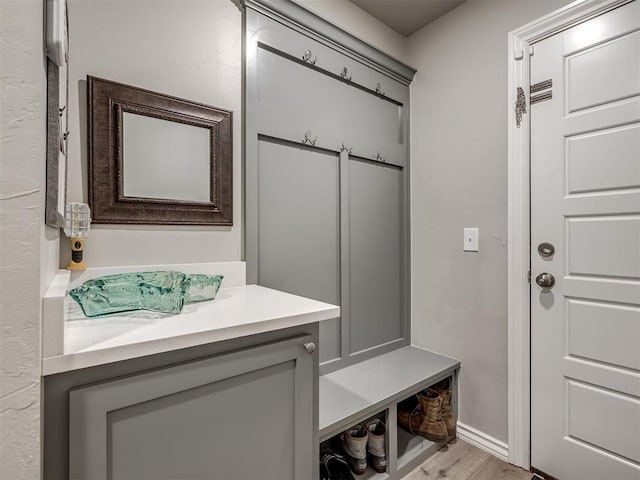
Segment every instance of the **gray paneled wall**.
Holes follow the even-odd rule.
[[[258,284],[334,304],[340,304],[340,279],[339,182],[338,155],[288,144],[280,144],[261,139],[258,148],[258,172],[259,182],[258,201],[259,217]],[[337,359],[340,355],[340,319],[323,322],[320,334],[319,350],[321,362]]]
[[[403,332],[402,323],[398,321],[402,314],[403,265],[402,260],[402,170],[395,167],[378,165],[351,159],[349,163],[350,273],[350,353],[355,354],[373,347],[402,339]]]
[[[301,29],[299,17],[294,24],[288,17],[250,2],[247,12],[246,125],[246,251],[248,281],[342,306],[342,318],[320,324],[319,352],[324,373],[393,349],[409,343],[408,186],[408,124],[409,80],[385,66],[374,62],[318,33],[327,23],[317,18]]]

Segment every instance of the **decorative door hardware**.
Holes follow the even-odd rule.
[[[548,79],[541,82],[536,83],[530,86],[530,92],[531,94],[539,92],[544,92],[537,95],[530,97],[530,105],[544,101],[552,99],[552,91],[551,89],[553,84],[552,79]]]
[[[304,135],[304,139],[302,141],[303,144],[307,144],[312,146],[316,146],[315,145],[318,139],[318,137],[311,139],[311,134],[310,130],[307,130]]]
[[[310,50],[306,50],[301,58],[305,62],[312,65],[315,65],[317,60],[317,55],[312,61],[311,56],[312,58],[312,53]]]
[[[524,91],[522,87],[517,87],[517,100],[515,105],[516,125],[517,128],[520,128],[522,120],[522,115],[527,112],[526,107],[526,99]]]
[[[551,88],[553,83],[552,84],[552,79],[549,79],[544,81],[536,83],[530,86],[530,92],[531,94],[535,93]]]
[[[349,74],[348,75],[348,71],[347,67],[343,67],[340,74],[341,78],[342,78],[347,81],[351,81],[353,75]]]
[[[548,91],[537,95],[533,96],[530,97],[530,103],[531,105],[542,102],[543,101],[552,99],[552,91]]]

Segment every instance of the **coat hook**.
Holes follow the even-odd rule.
[[[315,65],[317,60],[317,55],[313,60],[311,59],[312,53],[310,50],[306,50],[301,58],[307,63],[312,64],[310,65]]]
[[[341,72],[340,75],[343,79],[347,81],[351,81],[352,77],[352,75],[347,73],[349,72],[348,71],[347,67],[343,67]]]
[[[376,84],[376,88],[375,91],[380,95],[385,96],[385,92],[382,88],[380,83],[379,82]]]
[[[304,139],[302,141],[303,144],[307,144],[312,146],[316,146],[315,145],[318,139],[317,137],[311,139],[311,131],[307,130],[304,135]]]
[[[379,151],[376,154],[376,160],[381,162],[386,163],[387,161],[387,159],[383,156],[381,155]]]
[[[66,156],[66,141],[68,137],[70,132],[68,131],[67,131],[61,135],[59,139],[59,149],[61,153],[65,156]]]
[[[340,149],[341,152],[345,152],[345,151],[349,154],[351,154],[353,149],[353,146],[347,146],[349,145],[345,142],[342,142]]]

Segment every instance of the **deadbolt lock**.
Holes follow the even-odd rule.
[[[544,242],[539,244],[538,248],[538,252],[541,257],[550,257],[555,253],[555,249],[553,245],[552,244],[547,242]]]

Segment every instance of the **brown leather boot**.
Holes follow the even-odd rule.
[[[434,389],[442,398],[442,416],[447,428],[448,438],[447,443],[451,442],[456,439],[457,431],[457,423],[456,418],[452,410],[451,404],[452,392],[451,387],[446,389]]]
[[[442,416],[442,398],[435,390],[428,390],[426,394],[420,393],[417,396],[419,404],[412,412],[402,411],[398,411],[398,421],[401,426],[415,435],[420,435],[432,441],[439,443],[446,442],[448,438],[447,427]]]
[[[402,410],[398,410],[397,415],[398,422],[401,427],[414,435],[421,435],[418,431],[422,422],[424,418],[424,414],[421,409],[419,403],[412,411]]]

